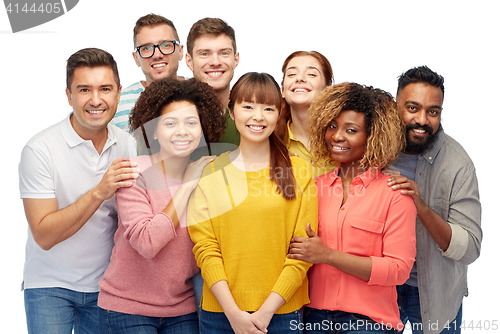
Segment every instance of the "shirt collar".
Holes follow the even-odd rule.
[[[295,141],[299,141],[294,135],[291,130],[290,128],[291,120],[291,119],[287,122],[287,126],[289,137],[290,139]]]
[[[441,123],[435,135],[437,137],[434,143],[426,150],[420,154],[425,160],[431,164],[435,161],[435,159],[439,152],[445,140],[444,131],[442,126]]]
[[[354,185],[358,184],[362,184],[364,188],[367,188],[373,180],[379,176],[380,172],[381,171],[377,168],[371,168],[369,169],[363,173],[355,177],[352,183]],[[338,175],[340,171],[340,166],[338,166],[334,171],[323,176],[327,179],[326,183],[330,186],[333,186],[334,183],[337,178],[339,178]]]
[[[78,135],[72,126],[70,119],[73,113],[70,113],[66,119],[61,123],[61,129],[62,135],[69,147],[74,147],[79,145],[86,141]],[[109,122],[107,126],[107,130],[108,136],[107,141],[103,149],[103,153],[108,146],[115,144],[117,140],[115,131],[119,128],[114,128]]]

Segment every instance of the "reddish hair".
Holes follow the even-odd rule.
[[[233,87],[230,93],[230,100],[228,106],[231,113],[234,113],[234,107],[236,103],[247,102],[252,102],[260,104],[272,105],[276,106],[277,110],[280,110],[281,97],[279,86],[272,76],[266,73],[249,72],[240,77]],[[269,137],[270,149],[270,179],[276,183],[278,192],[287,200],[295,199],[295,179],[292,170],[292,166],[287,147],[274,131]]]

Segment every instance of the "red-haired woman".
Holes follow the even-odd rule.
[[[313,101],[327,86],[331,86],[333,82],[333,73],[331,65],[327,58],[317,51],[296,51],[289,55],[285,60],[282,67],[283,78],[282,83],[282,94],[281,115],[277,125],[276,132],[281,139],[285,142],[290,152],[296,154],[301,158],[313,164],[314,175],[317,176],[333,171],[338,165],[337,163],[324,161],[313,162],[310,152],[311,148],[309,142],[310,132],[307,126],[310,105]]]

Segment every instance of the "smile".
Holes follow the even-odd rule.
[[[172,142],[173,145],[178,146],[184,146],[188,145],[193,141],[185,141],[179,142],[181,141],[175,141],[177,142]]]
[[[160,64],[155,64],[151,66],[154,68],[161,68],[166,66],[166,63],[158,63]]]
[[[93,114],[100,114],[104,112],[104,110],[86,110],[88,113]]]
[[[217,72],[206,72],[206,73],[209,77],[216,78],[222,76],[224,72],[220,71],[215,71]]]
[[[297,89],[293,89],[292,92],[297,93],[305,93],[310,92],[310,90],[303,88],[295,88]]]
[[[254,131],[252,132],[259,132],[263,131],[266,127],[265,126],[251,125],[247,125],[247,127],[251,129],[252,130]]]
[[[349,149],[350,148],[348,148],[337,146],[332,145],[332,147],[331,145],[332,149],[336,150],[345,151]]]

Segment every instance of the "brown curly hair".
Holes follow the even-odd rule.
[[[396,160],[405,143],[405,125],[397,110],[396,103],[391,94],[382,90],[354,83],[342,83],[326,88],[311,105],[308,124],[310,135],[311,153],[315,161],[325,159],[332,162],[331,153],[325,140],[325,135],[327,128],[333,119],[337,117],[343,110],[353,110],[364,114],[367,137],[367,142],[364,156],[360,161],[360,165],[364,168],[378,168],[382,169],[387,167]]]
[[[213,142],[218,142],[222,136],[225,127],[226,119],[223,113],[223,106],[213,90],[208,84],[192,79],[181,81],[171,78],[166,78],[152,82],[139,97],[129,116],[129,125],[130,129],[138,143],[138,148],[139,152],[150,152],[150,154],[158,152],[160,148],[158,142],[152,139],[157,126],[158,119],[162,114],[163,109],[171,103],[184,101],[189,102],[195,105],[199,116],[203,133],[206,143]]]

